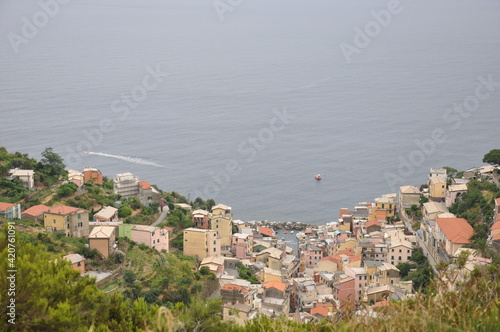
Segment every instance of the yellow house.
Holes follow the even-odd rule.
[[[73,207],[61,205],[56,207],[51,208],[46,212],[44,212],[44,226],[47,231],[54,232],[64,232],[66,236],[77,237],[83,237],[89,235],[89,213],[85,210]]]
[[[385,194],[380,197],[375,199],[375,210],[376,220],[380,220],[380,216],[385,219],[389,219],[395,216],[396,212],[396,194]]]
[[[90,249],[96,249],[105,259],[114,251],[116,238],[116,228],[111,226],[98,226],[93,229],[91,234],[88,236],[89,246]]]
[[[220,238],[216,231],[194,228],[188,228],[184,230],[184,236],[183,253],[188,256],[197,257],[201,261],[207,257],[214,256],[219,256],[221,249],[220,242]]]
[[[263,283],[274,281],[283,282],[283,277],[280,271],[265,267],[266,268],[262,268],[260,281]]]
[[[434,201],[440,202],[444,202],[446,197],[446,189],[447,187],[446,180],[436,175],[432,175],[429,180],[429,197]]]
[[[282,259],[284,256],[284,252],[276,248],[272,247],[264,250],[256,254],[255,258],[256,262],[260,262],[264,263],[268,267],[274,270],[280,270],[282,266]]]
[[[232,215],[231,208],[223,204],[218,204],[212,208],[212,216],[210,224],[210,229],[215,231],[219,234],[220,238],[220,242],[222,247],[230,247],[232,240]]]

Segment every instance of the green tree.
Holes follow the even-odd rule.
[[[60,186],[57,190],[57,194],[61,197],[65,197],[70,195],[77,191],[78,188],[76,184],[71,182],[70,182]]]
[[[417,265],[409,262],[404,262],[406,263],[401,263],[396,266],[400,271],[400,276],[401,278],[405,278],[409,273],[411,269],[413,269],[417,268]]]
[[[134,283],[136,279],[135,274],[132,270],[124,270],[123,273],[123,278],[126,283],[132,284]]]
[[[428,259],[427,258],[423,253],[422,249],[420,248],[414,248],[413,251],[411,258],[411,260],[415,262],[419,265],[423,265],[423,264],[427,263]]]
[[[500,166],[500,149],[494,149],[484,155],[484,157],[482,161],[485,163],[488,163],[495,166]]]
[[[48,175],[54,176],[58,176],[64,174],[65,166],[61,157],[56,153],[55,153],[51,147],[47,147],[41,154],[42,158],[40,162],[43,168]]]
[[[129,206],[123,205],[121,205],[118,209],[118,216],[121,218],[125,218],[131,215],[132,214],[132,210]]]

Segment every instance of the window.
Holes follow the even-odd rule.
[[[78,219],[81,219],[81,214],[78,214]]]
[[[82,228],[83,227],[83,223],[81,222],[80,222],[76,225],[80,228]]]
[[[68,222],[67,227],[67,229],[70,229],[70,224]]]
[[[407,253],[410,253],[410,250],[408,248]]]
[[[151,236],[154,237],[155,235],[155,231],[153,231]]]
[[[80,267],[81,266],[81,262],[77,262],[77,266]]]
[[[359,276],[359,280],[362,280],[362,276]],[[361,288],[361,283],[360,286]]]
[[[402,251],[402,249],[399,249],[400,254]]]
[[[391,249],[392,252],[394,252],[394,249]]]
[[[394,260],[394,256],[391,256],[391,260]]]
[[[55,218],[54,220],[53,218],[53,224],[57,223],[56,222]]]
[[[213,251],[216,252],[216,248],[213,248]]]
[[[216,244],[216,240],[214,240],[213,242],[214,246]]]
[[[364,279],[365,280],[367,280],[367,276],[365,274]]]
[[[398,260],[401,260],[401,256],[399,256]]]

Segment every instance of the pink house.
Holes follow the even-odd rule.
[[[323,256],[323,249],[315,245],[309,245],[303,254],[303,259],[307,268],[314,268],[319,260],[324,257]]]
[[[249,257],[250,251],[251,246],[252,248],[253,240],[252,242],[253,237],[249,234],[235,233],[232,238],[232,248],[235,252],[235,257],[239,259],[245,259]]]
[[[131,236],[132,240],[138,243],[142,243],[151,248],[155,249],[159,251],[164,250],[169,251],[169,240],[168,231],[164,229],[158,227],[141,225],[137,225],[132,228],[131,232]]]
[[[335,299],[339,305],[340,309],[348,308],[354,305],[355,301],[355,281],[354,277],[348,275],[341,271],[335,273],[334,280],[335,280],[332,286],[333,290],[333,294]]]
[[[355,300],[360,301],[362,299],[364,291],[368,286],[368,279],[367,272],[365,268],[351,267],[345,267],[344,272],[349,276],[353,277],[354,279]]]
[[[63,256],[63,259],[70,261],[74,269],[79,271],[82,277],[85,273],[85,258],[82,256],[78,254],[68,254],[70,255]]]

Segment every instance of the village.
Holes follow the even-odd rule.
[[[359,202],[352,208],[342,208],[335,219],[323,225],[312,225],[297,223],[246,222],[232,218],[237,212],[227,205],[221,203],[211,206],[209,210],[195,209],[189,203],[175,203],[175,209],[183,209],[191,216],[192,226],[184,229],[176,236],[182,240],[182,254],[198,259],[198,270],[214,274],[218,284],[210,298],[221,297],[223,303],[222,318],[241,325],[259,315],[274,317],[285,315],[292,321],[307,322],[319,319],[332,319],[349,310],[359,314],[375,315],[393,300],[412,298],[424,285],[421,276],[425,276],[427,281],[439,271],[440,264],[447,264],[457,277],[464,279],[477,267],[491,264],[492,260],[483,250],[469,248],[475,230],[465,218],[458,218],[449,209],[468,189],[467,183],[474,180],[498,184],[491,165],[465,171],[460,177],[453,177],[444,169],[431,169],[425,183],[419,187],[410,185],[400,187],[398,193],[384,194],[370,202]],[[113,205],[104,206],[93,215],[89,210],[65,205],[50,206],[39,204],[22,211],[20,204],[0,202],[0,217],[9,220],[23,219],[41,224],[46,232],[63,234],[68,237],[86,238],[90,250],[96,249],[104,259],[118,250],[117,243],[124,238],[158,251],[171,252],[173,228],[165,225],[164,221],[172,211],[158,189],[129,172],[114,176],[113,193],[122,199],[136,197],[142,206],[156,207],[159,219],[149,225],[124,223],[119,212],[121,202],[117,200]],[[103,175],[98,169],[87,167],[82,172],[70,170],[65,183],[74,183],[79,191],[87,184],[103,185]],[[93,271],[85,265],[87,258],[77,253],[69,252],[63,257],[83,275],[95,277],[97,282],[116,277],[109,271]],[[488,230],[487,247],[500,252],[500,198],[494,198],[493,224]],[[34,189],[34,170],[10,169],[10,179],[19,179],[27,190]],[[288,238],[278,236],[278,230]]]

